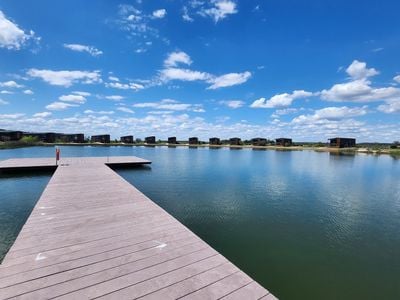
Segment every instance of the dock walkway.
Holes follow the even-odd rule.
[[[0,299],[127,299],[276,299],[271,294],[165,211],[117,174],[106,165],[141,165],[151,162],[135,157],[104,157],[100,158],[63,158],[56,169],[54,159],[16,159],[0,162],[0,170],[11,170],[21,168],[54,168],[55,172],[0,267]]]

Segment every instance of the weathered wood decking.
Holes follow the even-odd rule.
[[[109,158],[70,158],[62,160],[17,238],[0,267],[0,299],[90,299],[94,298],[111,299],[212,299],[275,299],[273,295],[240,270],[174,218],[109,168],[106,164],[145,164],[151,162],[133,157],[111,157]],[[54,159],[23,159],[0,162],[0,169],[47,167],[55,164]]]

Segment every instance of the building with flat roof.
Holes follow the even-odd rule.
[[[55,143],[57,135],[57,134],[52,132],[38,133],[29,132],[25,132],[24,131],[23,136],[28,136],[35,137],[40,141],[44,142],[45,143]]]
[[[156,144],[156,137],[154,136],[147,136],[149,137],[145,137],[145,143],[150,144]]]
[[[220,138],[214,137],[210,138],[209,139],[209,145],[220,145],[221,143]]]
[[[189,140],[189,145],[195,145],[199,144],[199,141],[197,137],[190,137]]]
[[[58,141],[58,140],[64,143],[85,143],[84,134],[80,133],[77,134],[56,134],[56,141]]]
[[[233,137],[235,138],[230,138],[229,142],[231,146],[232,145],[241,145],[242,143],[241,144],[241,139],[237,137]]]
[[[129,144],[133,144],[134,142],[134,137],[133,135],[130,135],[126,136],[122,136],[120,139],[121,142],[124,143]]]
[[[251,144],[254,146],[266,146],[267,144],[267,139],[263,138],[255,138],[251,139]]]
[[[110,143],[110,136],[109,134],[106,134],[102,135],[95,135],[91,136],[91,142],[94,143]]]
[[[276,141],[276,145],[278,146],[282,146],[286,147],[288,146],[292,146],[293,142],[292,144],[292,139],[288,138],[277,138]]]
[[[177,144],[177,138],[175,137],[168,137],[168,144]]]
[[[356,145],[356,139],[354,138],[346,138],[337,137],[329,139],[330,143],[329,144],[330,147],[342,148],[346,148],[355,147]]]
[[[0,132],[0,141],[4,142],[9,141],[16,141],[20,140],[23,136],[23,132],[21,131],[11,131],[3,130],[1,131]]]

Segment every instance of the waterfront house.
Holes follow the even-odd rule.
[[[237,137],[233,137],[235,138],[230,138],[229,142],[231,146],[232,145],[241,145],[241,139]]]
[[[56,133],[51,132],[41,133],[25,132],[24,131],[23,136],[29,136],[37,138],[40,141],[47,143],[55,143],[57,135]]]
[[[76,134],[56,134],[56,142],[59,141],[63,142],[64,143],[83,143],[85,142],[84,138],[84,134],[80,133]]]
[[[209,145],[220,145],[221,143],[220,139],[216,137],[211,137],[213,138],[209,138]]]
[[[266,146],[267,144],[267,139],[263,138],[255,138],[251,139],[251,144],[254,146]]]
[[[292,146],[293,142],[292,144],[292,139],[288,138],[277,138],[276,141],[276,145],[278,146],[282,146],[286,147],[288,146]]]
[[[337,137],[329,139],[330,143],[329,144],[330,147],[342,148],[346,148],[355,147],[356,145],[356,139],[354,138],[346,138]]]
[[[156,144],[156,137],[154,136],[147,136],[149,137],[145,137],[145,143],[148,144]]]
[[[134,137],[131,135],[127,135],[129,136],[122,136],[120,139],[120,140],[122,143],[133,144],[134,142]]]
[[[97,135],[91,136],[91,142],[94,143],[110,143],[110,135],[108,134],[104,134],[106,135]]]
[[[177,144],[177,140],[176,137],[168,137],[168,144]]]
[[[23,132],[19,131],[9,131],[4,130],[0,131],[0,141],[4,142],[9,141],[16,141],[20,140],[23,136]]]
[[[195,145],[199,144],[199,141],[197,137],[190,137],[189,140],[189,144],[191,145]]]

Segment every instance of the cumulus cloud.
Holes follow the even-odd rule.
[[[377,109],[382,112],[390,114],[393,113],[400,113],[400,98],[396,100],[389,100],[384,104],[379,105]]]
[[[35,69],[31,69],[27,71],[27,75],[33,78],[39,78],[51,85],[69,87],[75,83],[90,84],[98,83],[102,82],[101,77],[100,71],[66,71],[68,70],[57,71],[42,69],[44,70]]]
[[[207,8],[204,7],[200,9],[198,13],[202,16],[207,17],[211,17],[214,21],[216,23],[230,15],[235,14],[238,12],[236,3],[234,1],[226,0],[212,0],[211,3],[211,7],[207,7]]]
[[[2,99],[0,99],[0,105],[5,105],[9,104],[9,102]]]
[[[168,68],[160,71],[160,79],[163,81],[177,80],[186,81],[206,81],[211,80],[213,76],[211,74],[204,72],[197,71],[193,71],[188,69],[174,68]]]
[[[34,93],[32,90],[28,89],[26,90],[24,90],[23,93],[27,95],[33,95]]]
[[[24,86],[22,85],[21,85],[14,81],[7,81],[5,82],[0,82],[0,87],[11,88],[21,88]]]
[[[339,120],[361,116],[362,116],[368,113],[368,106],[358,107],[351,107],[343,106],[341,107],[328,107],[321,109],[315,111],[314,114],[308,115],[301,115],[293,119],[292,123],[305,123],[314,122],[320,120]]]
[[[398,83],[400,83],[400,75],[398,75],[394,77],[393,80]]]
[[[100,50],[92,46],[85,45],[79,44],[63,44],[64,47],[73,51],[80,52],[85,52],[95,57],[95,56],[99,56],[103,54],[104,53]]]
[[[216,89],[224,87],[228,87],[236,85],[239,85],[246,82],[251,76],[251,72],[245,71],[247,72],[239,73],[231,73],[220,76],[217,77],[211,80],[213,84],[206,89]]]
[[[173,52],[169,54],[168,55],[164,62],[164,66],[167,67],[175,67],[180,63],[188,65],[192,64],[192,61],[189,55],[186,53],[182,51],[178,51],[180,52]]]
[[[255,108],[271,108],[286,107],[291,105],[294,100],[299,99],[305,98],[313,96],[313,93],[302,90],[295,90],[290,94],[288,93],[278,94],[274,96],[269,99],[263,98],[256,100],[250,105],[250,107]]]
[[[160,19],[165,17],[167,13],[166,9],[160,9],[153,11],[152,15],[154,17],[152,18]]]
[[[6,17],[2,11],[0,11],[0,48],[5,48],[11,50],[19,50],[30,40],[40,41],[40,38],[35,37],[35,33],[31,30],[28,32],[26,32],[19,27],[16,23]]]
[[[33,116],[33,117],[38,118],[45,118],[50,116],[53,114],[50,112],[41,112],[39,113],[35,113]]]
[[[226,100],[222,101],[219,101],[219,104],[224,105],[230,108],[235,109],[242,107],[245,105],[245,102],[240,100]]]
[[[115,81],[107,83],[104,85],[108,88],[112,88],[124,90],[132,90],[136,91],[141,90],[145,88],[142,84],[130,82],[128,83],[122,83]]]
[[[59,99],[60,101],[76,103],[77,104],[84,104],[86,102],[86,98],[84,96],[80,95],[68,94],[70,95],[63,95],[59,97]]]
[[[379,73],[376,69],[372,68],[367,69],[367,65],[365,62],[361,62],[357,60],[354,60],[351,64],[346,70],[346,72],[353,80],[365,79],[379,74]]]
[[[72,107],[76,107],[80,105],[73,104],[62,102],[58,102],[56,101],[46,106],[46,109],[54,111],[62,111]]]
[[[133,114],[135,112],[131,109],[126,107],[118,107],[117,110],[120,111]]]

